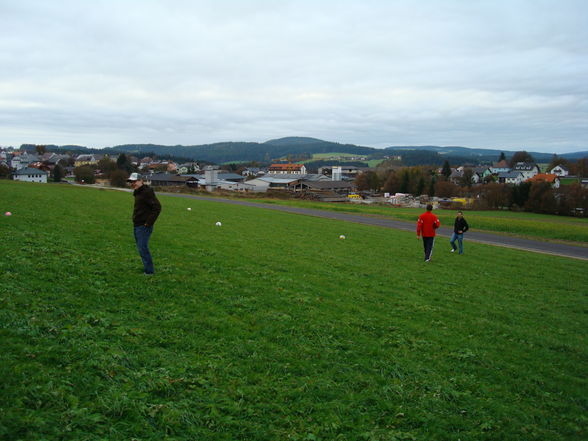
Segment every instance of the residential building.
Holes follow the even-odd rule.
[[[558,165],[554,167],[549,171],[550,174],[554,174],[558,176],[559,177],[564,177],[569,175],[569,169],[563,165]]]
[[[287,174],[306,175],[306,168],[304,164],[296,164],[289,163],[285,164],[272,164],[268,170],[268,174]]]
[[[493,164],[490,168],[491,173],[493,174],[497,174],[509,172],[511,169],[507,161],[506,160],[502,160]]]
[[[14,154],[13,158],[12,158],[10,166],[17,170],[28,167],[31,163],[39,161],[38,155],[34,154],[30,154],[25,151],[19,154]]]
[[[98,161],[104,157],[104,155],[86,154],[81,154],[76,157],[74,163],[75,167],[83,166],[84,165],[94,165],[98,163]]]
[[[517,185],[521,183],[525,180],[524,176],[521,172],[515,171],[511,172],[498,173],[498,182],[500,183]]]
[[[552,174],[540,173],[526,180],[526,182],[547,182],[551,184],[553,188],[559,188],[560,186],[560,180],[558,176],[554,174]]]
[[[13,173],[13,179],[19,181],[26,182],[47,183],[48,179],[48,172],[34,168],[26,167],[18,170]]]
[[[533,163],[518,162],[512,169],[513,172],[519,172],[523,174],[523,180],[526,180],[542,172],[541,171],[538,165]]]
[[[261,168],[253,167],[248,167],[243,170],[242,173],[243,176],[261,176],[266,174],[267,170]]]

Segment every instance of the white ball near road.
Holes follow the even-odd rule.
[[[222,226],[221,222],[219,220],[217,223],[216,221],[216,226]]]

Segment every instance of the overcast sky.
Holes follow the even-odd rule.
[[[588,0],[352,0],[156,0],[0,0],[0,145],[41,144],[77,144],[96,148],[128,143],[184,144],[191,145],[226,141],[262,141],[287,136],[310,136],[330,141],[376,147],[431,144],[564,153],[588,149]]]

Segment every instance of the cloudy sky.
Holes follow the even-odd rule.
[[[377,147],[432,144],[563,153],[588,149],[588,6],[586,0],[261,0],[0,0],[0,145],[41,144],[77,144],[96,148],[126,143],[199,144],[227,141],[262,141],[287,136],[309,136],[331,141]]]

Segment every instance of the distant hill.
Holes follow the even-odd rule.
[[[432,164],[433,163],[438,164],[448,160],[450,164],[475,163],[489,163],[497,161],[503,151],[508,160],[515,152],[506,150],[472,148],[457,146],[434,146],[426,145],[424,146],[393,146],[383,149],[390,155],[398,155],[402,156],[404,165]],[[553,154],[528,151],[538,163],[546,163],[551,161]],[[570,160],[576,160],[580,158],[588,156],[588,152],[584,151],[557,155]]]
[[[224,163],[232,161],[249,161],[268,162],[284,156],[305,153],[318,153],[339,152],[368,155],[375,154],[382,151],[374,148],[330,142],[312,138],[290,137],[267,141],[263,143],[249,142],[229,142],[191,146],[167,146],[150,144],[124,145],[103,149],[105,153],[109,151],[129,153],[133,154],[152,153],[159,155],[169,155],[216,163]]]
[[[261,143],[253,142],[224,142],[211,144],[186,146],[180,145],[171,146],[152,144],[133,144],[119,145],[102,149],[91,149],[81,146],[47,146],[49,150],[91,152],[116,154],[120,152],[138,155],[153,154],[163,157],[183,158],[219,164],[221,163],[249,161],[268,162],[292,155],[340,152],[366,156],[370,159],[382,159],[386,156],[393,155],[401,156],[404,165],[441,164],[446,160],[452,164],[474,163],[472,164],[496,162],[503,151],[508,159],[516,151],[472,148],[457,146],[392,146],[384,149],[331,142],[309,137],[286,137]],[[574,160],[588,156],[587,151],[558,155],[567,159]],[[530,152],[538,162],[550,162],[552,154]]]

